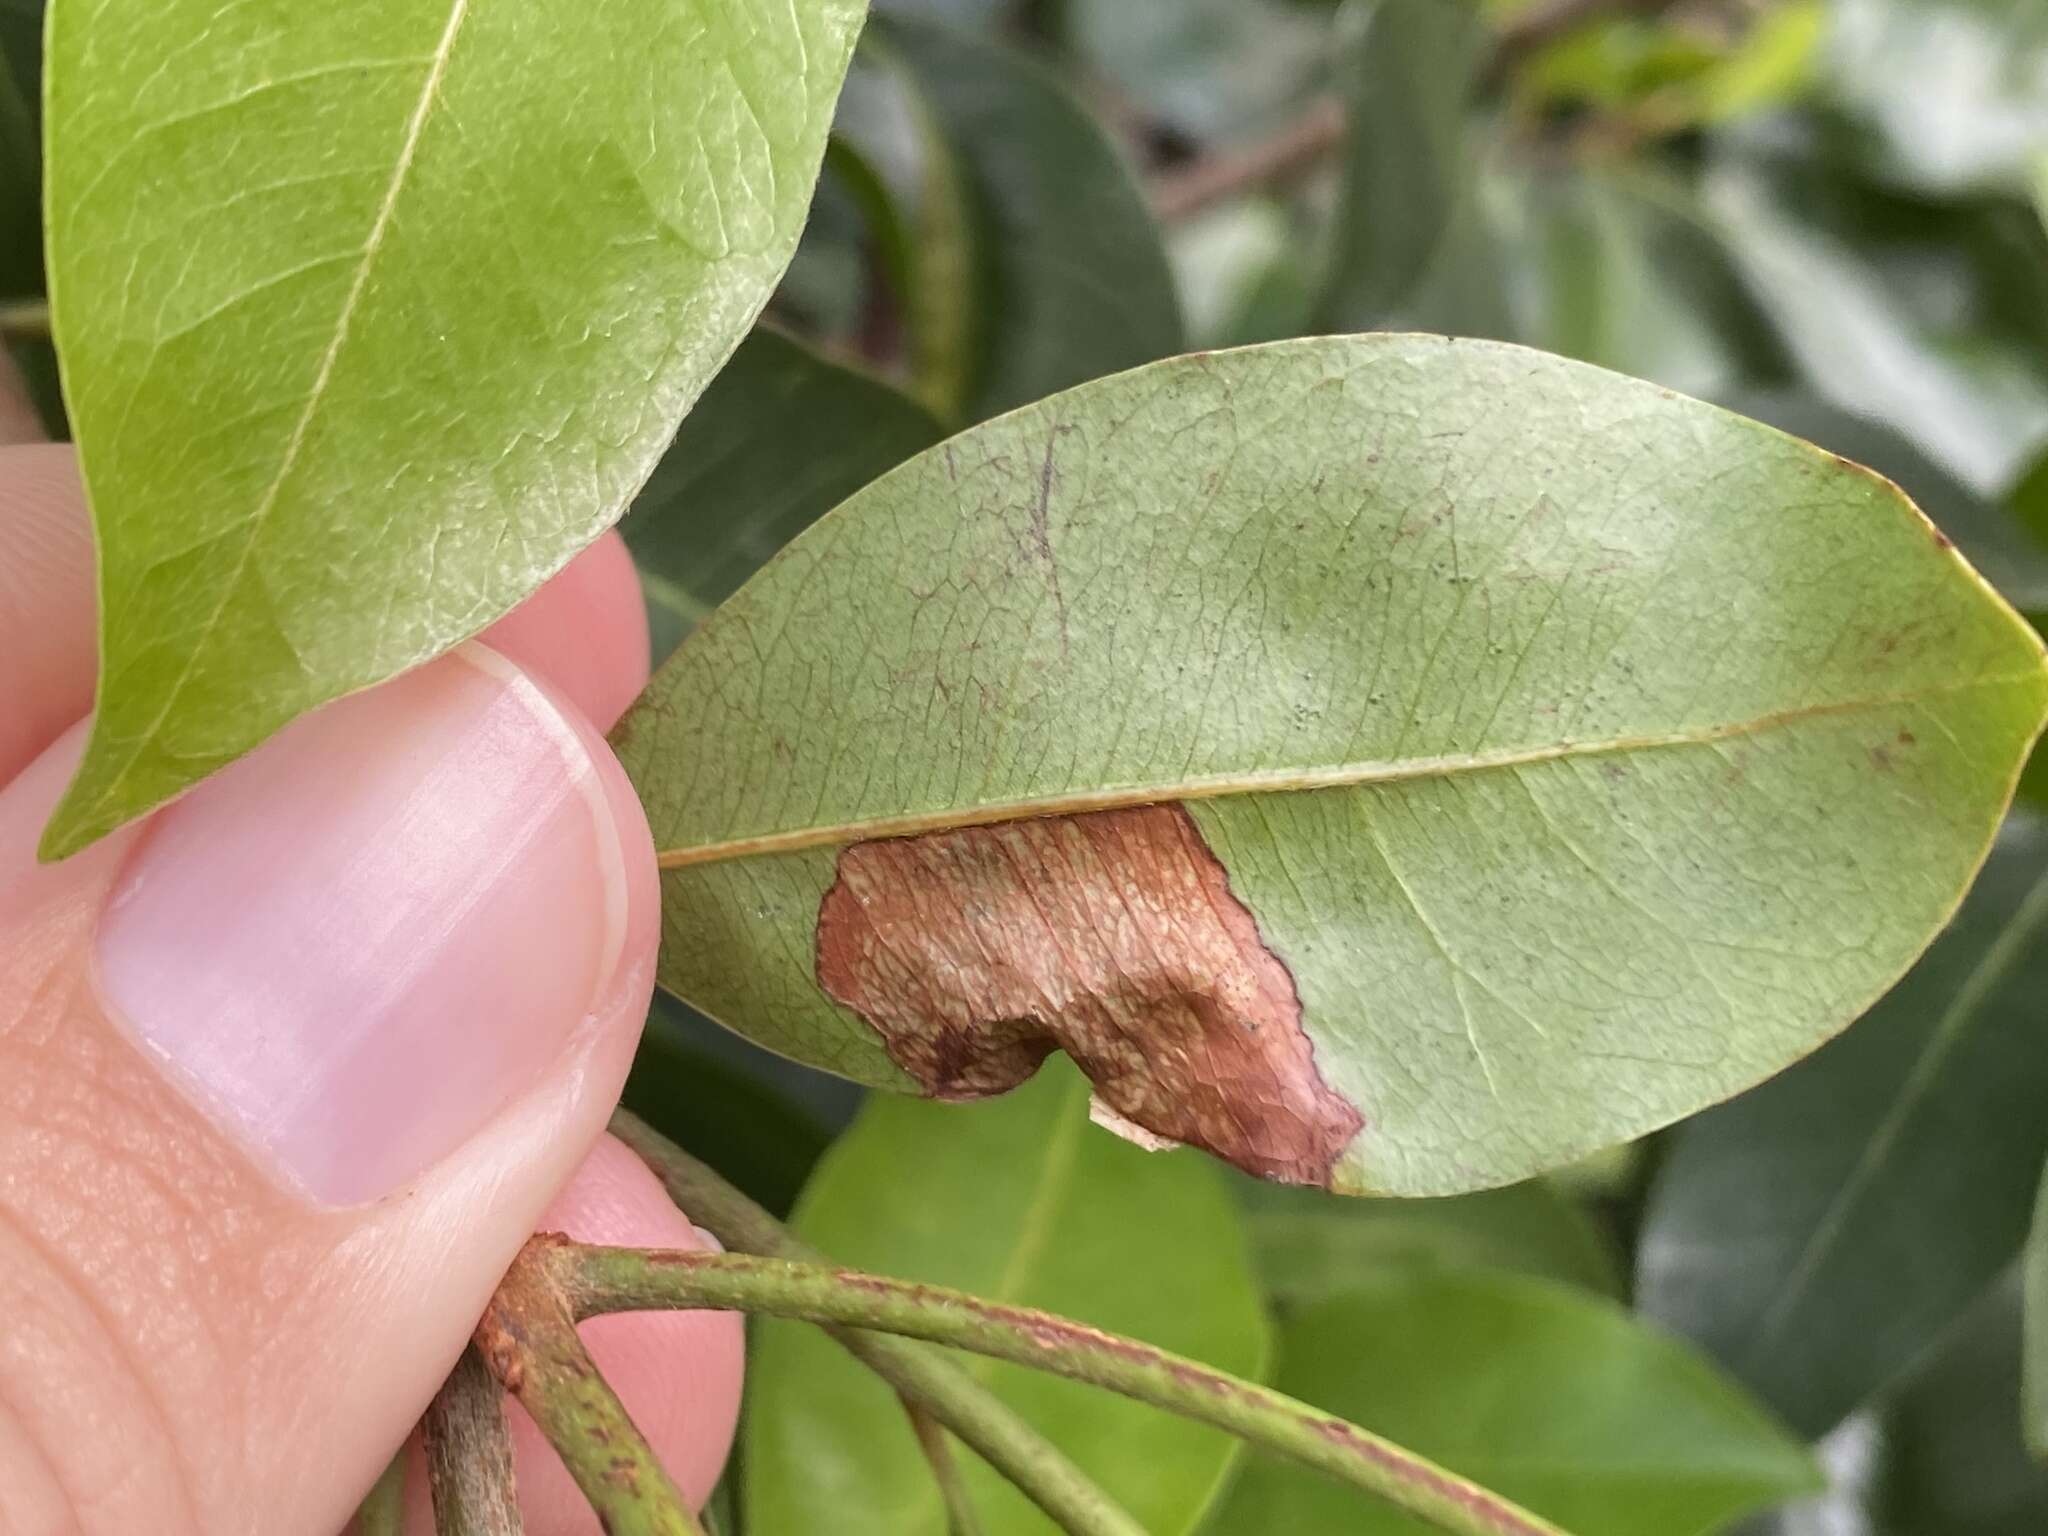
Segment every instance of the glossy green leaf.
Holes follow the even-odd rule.
[[[0,0],[0,300],[42,292],[40,189],[40,88],[42,0]]]
[[[757,328],[699,399],[628,513],[621,529],[643,573],[689,626],[710,612],[788,541],[853,492],[941,438],[941,429],[925,410],[877,380],[821,358],[798,342],[769,328]]]
[[[1261,1277],[1275,1306],[1293,1308],[1324,1301],[1391,1270],[1429,1267],[1494,1269],[1545,1277],[1619,1299],[1625,1293],[1617,1250],[1577,1203],[1544,1179],[1436,1200],[1338,1200],[1327,1193],[1244,1179],[1240,1192]]]
[[[2028,1446],[2037,1460],[2048,1461],[2048,1174],[2044,1177],[2037,1199],[2023,1266],[2024,1340],[2022,1402],[2023,1419]]]
[[[190,785],[310,708],[427,659],[501,615],[618,517],[694,398],[750,326],[795,245],[862,7],[856,0],[681,11],[653,0],[603,0],[573,8],[372,0],[341,6],[172,0],[121,9],[62,0],[51,11],[47,121],[51,278],[56,334],[100,546],[102,682],[86,757],[44,840],[50,856],[68,852]]]
[[[951,1285],[997,1300],[1052,1310],[1149,1341],[1245,1377],[1263,1378],[1270,1345],[1240,1221],[1219,1170],[1187,1154],[1145,1154],[1088,1123],[1086,1082],[1058,1068],[1006,1099],[968,1109],[877,1098],[827,1157],[801,1200],[793,1225],[803,1238],[850,1266]],[[945,1516],[901,1408],[890,1391],[816,1330],[789,1324],[762,1324],[752,1357],[743,1449],[749,1536],[944,1536]],[[1156,1536],[1190,1531],[1214,1499],[1239,1448],[1228,1436],[1089,1387],[1012,1365],[966,1359],[967,1368],[1061,1447]],[[964,1452],[962,1465],[986,1536],[1048,1536],[1056,1529],[1008,1484]]]
[[[1342,86],[1347,109],[1343,180],[1322,314],[1327,329],[1363,329],[1413,315],[1415,294],[1459,219],[1476,216],[1463,206],[1476,195],[1475,157],[1466,104],[1485,38],[1477,7],[1468,0],[1381,0],[1362,11],[1362,22],[1347,49]]]
[[[1732,1519],[1817,1486],[1818,1473],[1805,1449],[1718,1371],[1679,1342],[1641,1324],[1612,1302],[1548,1281],[1484,1270],[1395,1273],[1363,1279],[1351,1292],[1295,1315],[1281,1331],[1280,1388],[1393,1439],[1549,1518],[1577,1536],[1704,1536]],[[1260,1459],[1247,1463],[1213,1529],[1229,1536],[1419,1536],[1431,1528],[1290,1465]]]
[[[2048,994],[2048,821],[2015,814],[1957,920],[1906,980],[1853,1030],[1777,1080],[1683,1128],[1655,1184],[1641,1245],[1637,1298],[1648,1313],[1696,1339],[1800,1430],[1817,1435],[1875,1393],[1923,1351],[2011,1261],[2022,1242],[2048,1142],[2048,1031],[2042,1030],[2042,998]]]
[[[1213,1147],[1361,1119],[1326,1174],[1342,1190],[1440,1194],[1508,1182],[1651,1129],[1747,1086],[1803,1055],[1870,1005],[1945,923],[1986,850],[2048,701],[2041,644],[1887,483],[1773,431],[1647,385],[1514,347],[1403,336],[1312,339],[1172,361],[1092,384],[962,434],[876,482],[793,543],[685,643],[614,737],[665,853],[663,984],[779,1052],[879,1085],[968,1092],[1009,1043],[1077,1041],[1118,1112]],[[1304,1044],[1323,1092],[1205,1081],[1181,998],[1206,995],[1163,957],[1143,963],[1135,1004],[1095,958],[991,1020],[953,966],[1049,965],[994,865],[969,859],[929,916],[968,924],[983,957],[923,944],[933,924],[883,914],[907,975],[937,988],[919,1003],[876,951],[849,951],[848,967],[890,994],[860,1013],[820,989],[820,903],[860,900],[841,867],[1180,823],[1130,809],[1175,801],[1225,877],[1259,944],[1231,950],[1249,967],[1285,966],[1297,1003],[1223,1004],[1209,1043],[1299,1067]],[[1122,1045],[1089,1038],[1109,1006],[1137,1011]],[[1059,930],[1092,946],[1122,941],[1115,923]],[[1139,889],[1175,912],[1180,899],[1138,875]],[[1111,821],[1029,820],[1116,808]]]
[[[1177,301],[1157,228],[1118,150],[1056,72],[1013,48],[939,24],[893,16],[877,22],[874,37],[905,69],[940,136],[957,204],[947,202],[943,175],[922,200],[918,226],[936,252],[958,253],[964,226],[973,261],[974,355],[943,415],[974,421],[1085,380],[1174,353],[1182,343]],[[957,281],[953,254],[935,282]]]

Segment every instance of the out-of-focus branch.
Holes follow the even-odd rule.
[[[1337,97],[1318,97],[1303,114],[1270,137],[1239,150],[1199,159],[1156,180],[1151,198],[1154,215],[1163,222],[1177,222],[1246,191],[1284,185],[1312,171],[1342,140],[1346,116]]]

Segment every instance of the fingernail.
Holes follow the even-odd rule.
[[[318,1203],[348,1206],[403,1189],[539,1080],[586,1018],[617,966],[626,926],[625,853],[597,767],[576,728],[536,684],[485,647],[471,645],[428,667],[312,714],[158,815],[119,881],[98,930],[98,980],[105,1005],[199,1106],[287,1184]]]

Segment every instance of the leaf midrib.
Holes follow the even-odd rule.
[[[1580,742],[1560,742],[1509,750],[1365,761],[1312,769],[1269,770],[1195,777],[1175,782],[1076,792],[891,817],[880,817],[661,849],[656,859],[661,868],[670,869],[1041,817],[1077,814],[1169,802],[1362,786],[1494,771],[1553,761],[1702,745],[1753,735],[1806,720],[1920,704],[1977,690],[2043,682],[2048,672],[2035,668],[1905,693],[1836,701],[1770,712],[1755,718],[1674,732]]]

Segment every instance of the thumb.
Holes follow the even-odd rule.
[[[445,1375],[500,1273],[599,1134],[624,1076],[650,990],[657,925],[655,862],[637,800],[603,742],[578,712],[494,652],[477,645],[309,717],[153,818],[56,867],[33,864],[34,840],[80,749],[74,729],[0,794],[0,1526],[10,1531],[335,1531]]]

